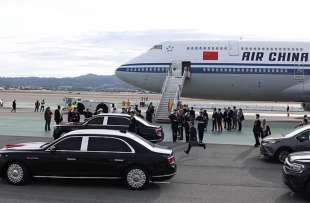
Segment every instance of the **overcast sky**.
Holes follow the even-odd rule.
[[[221,38],[237,38],[241,36],[246,39],[303,40],[310,41],[310,0],[302,0],[200,0],[185,1],[175,0],[157,0],[151,1],[141,0],[24,0],[0,0],[0,76],[33,76],[54,77],[75,76],[90,73],[105,75],[113,74],[116,68],[130,59],[142,53],[153,45],[162,41],[186,39],[208,39],[216,37]]]

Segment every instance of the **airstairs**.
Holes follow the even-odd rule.
[[[190,74],[188,70],[182,71],[182,64],[178,63],[172,63],[170,67],[167,72],[166,78],[163,84],[161,92],[161,99],[159,104],[157,107],[155,115],[155,121],[161,123],[170,122],[169,118],[168,118],[171,112],[172,111],[176,108],[179,102],[184,84],[185,84],[185,80],[190,78]]]

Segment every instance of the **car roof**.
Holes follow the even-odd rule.
[[[82,129],[80,130],[75,130],[65,134],[64,136],[77,135],[108,135],[124,137],[128,137],[134,139],[135,137],[136,136],[132,133],[127,131],[114,130],[102,129]]]
[[[101,113],[96,115],[97,116],[124,116],[128,117],[131,115],[120,113]]]

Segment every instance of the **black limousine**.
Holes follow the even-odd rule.
[[[40,142],[13,144],[7,145],[0,151],[0,164],[1,176],[13,185],[22,185],[28,183],[31,178],[70,178],[111,179],[122,179],[130,189],[141,189],[148,185],[149,181],[160,181],[172,178],[176,173],[176,161],[172,150],[152,143],[135,134],[128,132],[122,132],[114,130],[76,130],[68,133],[56,140],[50,143],[44,143]]]
[[[75,130],[82,129],[101,129],[124,130],[129,130],[129,123],[130,115],[126,114],[110,113],[104,113],[95,116],[89,119],[84,122],[76,123],[71,122],[69,123],[65,123],[58,125],[56,125],[54,129],[53,134],[54,139],[58,138],[65,133]],[[135,115],[136,124],[136,128],[137,132],[136,133],[142,137],[152,142],[161,142],[164,138],[164,133],[161,126],[154,125]]]

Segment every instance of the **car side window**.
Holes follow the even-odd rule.
[[[298,141],[299,140],[303,140],[304,141],[309,140],[309,135],[310,131],[306,131],[301,134],[297,136]]]
[[[96,117],[92,119],[87,122],[88,125],[103,125],[104,117]]]
[[[107,124],[110,125],[126,126],[129,126],[129,120],[128,118],[118,117],[109,117],[108,120]]]
[[[66,139],[65,139],[59,142],[55,145],[57,151],[58,150],[68,150],[73,151],[80,150],[81,147],[82,137],[71,137]]]
[[[94,151],[113,152],[130,152],[132,151],[127,144],[126,144],[122,141],[118,139],[111,138],[95,137],[90,137],[88,141],[88,151]]]

